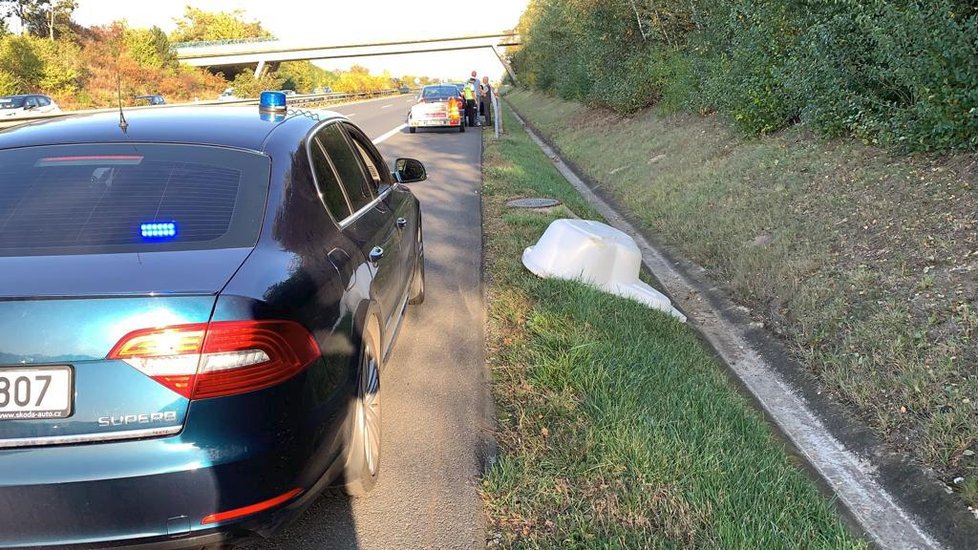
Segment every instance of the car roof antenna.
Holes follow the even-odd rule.
[[[120,121],[119,122],[119,127],[125,134],[129,125],[125,118],[122,104],[121,85],[121,75],[117,73],[117,91],[119,110]]]

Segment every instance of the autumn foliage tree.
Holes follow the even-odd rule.
[[[361,93],[393,88],[394,84],[392,79],[388,73],[381,76],[371,75],[367,68],[357,65],[353,65],[349,71],[341,74],[332,87],[335,92],[352,93]]]
[[[255,97],[262,90],[286,87],[307,93],[330,85],[335,91],[362,92],[390,89],[393,85],[389,75],[373,76],[364,67],[356,67],[348,74],[325,70],[307,61],[281,63],[277,70],[256,78],[250,69],[240,72],[229,82],[224,76],[179,63],[173,50],[171,40],[210,40],[272,37],[259,23],[243,21],[240,11],[211,13],[188,6],[171,37],[158,27],[134,28],[123,21],[84,29],[70,20],[75,0],[0,0],[0,21],[20,23],[25,32],[15,36],[5,31],[6,26],[0,23],[0,95],[31,93],[48,93],[65,109],[115,106],[121,98],[123,105],[133,104],[135,96],[160,93],[170,103],[215,99],[222,90],[231,86],[239,97]],[[50,39],[50,15],[53,8],[55,17],[55,40]],[[47,13],[47,23],[41,21]]]
[[[116,23],[108,26],[92,28],[91,37],[84,41],[81,55],[86,68],[84,90],[75,98],[62,98],[62,103],[69,104],[103,106],[115,104],[118,96],[117,88],[121,86],[123,103],[130,103],[135,96],[157,93],[162,94],[169,102],[188,101],[197,98],[213,99],[226,85],[224,80],[203,70],[179,64],[172,56],[166,36],[152,29],[133,29],[122,23]]]
[[[46,92],[57,96],[72,94],[78,90],[82,73],[80,57],[80,48],[75,44],[65,41],[51,41],[28,35],[17,36],[10,35],[0,38],[0,94],[8,94],[31,92]]]
[[[239,10],[228,12],[209,12],[186,5],[184,15],[176,21],[177,27],[170,36],[170,40],[174,42],[183,42],[229,40],[251,38],[272,38],[272,34],[263,28],[260,22],[248,22],[243,19],[243,12]]]
[[[277,71],[277,75],[282,79],[282,88],[291,89],[301,93],[309,93],[315,90],[328,87],[335,88],[336,82],[339,78],[339,73],[335,71],[328,71],[307,61],[282,62]]]

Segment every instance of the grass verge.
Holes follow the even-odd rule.
[[[506,209],[506,200],[530,196],[554,196],[580,217],[597,219],[597,215],[560,176],[511,115],[505,118],[508,131],[498,142],[487,136],[483,161],[484,193],[485,269],[489,307],[488,356],[498,410],[500,458],[485,476],[482,488],[488,518],[490,543],[519,548],[694,548],[865,547],[864,542],[849,533],[830,504],[781,447],[762,418],[726,378],[724,369],[688,328],[666,315],[572,282],[537,279],[521,266],[521,252],[538,238],[553,219],[566,216],[566,211],[546,213]]]
[[[759,321],[780,336],[832,395],[876,429],[887,444],[934,468],[970,504],[978,508],[978,381],[976,336],[978,332],[978,197],[978,163],[973,155],[941,159],[895,157],[851,141],[816,141],[797,128],[759,140],[744,140],[712,117],[664,116],[654,110],[625,118],[522,89],[507,98],[649,236],[702,267]]]

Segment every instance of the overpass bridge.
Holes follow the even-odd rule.
[[[294,43],[280,40],[247,40],[218,43],[182,43],[174,45],[174,51],[178,60],[189,65],[213,69],[228,68],[239,70],[255,66],[255,77],[259,76],[269,67],[287,61],[351,58],[397,54],[424,53],[480,49],[492,49],[506,69],[511,78],[515,80],[515,76],[501,48],[520,45],[520,37],[511,31],[482,35],[351,44]]]

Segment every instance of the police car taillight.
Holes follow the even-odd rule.
[[[248,320],[244,321],[219,321],[134,330],[122,337],[107,355],[107,359],[121,360],[172,390],[189,399],[201,399],[233,395],[262,389],[279,384],[301,372],[321,355],[317,342],[304,327],[295,322],[282,320]]]

